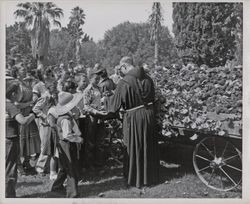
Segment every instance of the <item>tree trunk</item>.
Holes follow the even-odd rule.
[[[159,46],[157,38],[155,41],[155,52],[154,61],[155,67],[158,66],[158,57],[159,53],[158,55],[159,50]]]
[[[81,47],[80,42],[81,41],[77,40],[76,45],[76,57],[77,65],[81,64],[80,63],[80,59],[81,61],[80,56],[80,49]]]
[[[41,69],[39,70],[44,71],[44,57],[42,56],[38,57],[37,58],[37,69]]]
[[[44,67],[45,59],[47,58],[49,45],[50,34],[49,25],[48,27],[49,23],[48,21],[42,21],[41,16],[35,24],[31,32],[31,43],[32,53],[33,57],[37,60],[37,68],[39,68],[39,69]]]

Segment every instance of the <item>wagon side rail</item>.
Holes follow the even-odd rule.
[[[179,125],[168,125],[167,128],[175,133],[174,136],[176,137],[171,137],[174,135],[172,135],[168,138],[171,139],[178,138],[180,141],[181,139],[185,140],[190,137],[190,140],[196,140],[198,136],[199,137],[204,137],[209,135],[214,136],[223,137],[242,140],[242,123],[241,116],[238,116],[234,114],[226,114],[220,113],[222,114],[217,114],[213,112],[207,112],[207,117],[208,119],[216,121],[220,121],[221,123],[220,131],[215,131],[207,129],[200,129],[196,128],[196,129],[189,127],[185,127],[178,124]]]

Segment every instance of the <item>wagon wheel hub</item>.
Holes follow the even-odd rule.
[[[222,167],[224,165],[222,157],[217,157],[219,158],[215,157],[214,160],[211,161],[210,166],[211,168],[216,169]]]

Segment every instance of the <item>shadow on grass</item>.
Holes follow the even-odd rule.
[[[104,182],[100,183],[95,183],[88,185],[79,186],[80,197],[98,197],[99,194],[104,192],[114,190],[118,190],[127,189],[127,188],[124,182],[123,178],[118,177],[118,178],[112,180],[108,180]]]
[[[92,197],[98,197],[99,194],[111,191],[127,190],[128,189],[126,185],[122,176],[123,170],[122,166],[118,166],[107,164],[107,166],[96,170],[87,170],[86,173],[82,174],[82,181],[79,185],[79,197],[83,198]],[[184,177],[189,174],[196,175],[192,163],[192,156],[193,148],[183,145],[161,145],[160,148],[160,160],[167,165],[160,165],[160,182],[155,186],[159,186],[159,190],[162,188],[162,184],[168,181],[171,185],[171,180],[172,180]],[[43,193],[37,193],[21,196],[24,198],[43,198],[50,197],[48,191]],[[57,198],[65,197],[65,195],[58,195]],[[34,182],[33,185],[38,185],[39,183]],[[237,192],[240,190],[236,189],[233,191]],[[178,187],[178,184],[175,185]]]
[[[44,183],[40,181],[31,181],[27,182],[25,181],[21,181],[23,182],[18,182],[17,184],[17,188],[21,186],[25,187],[29,186],[28,187],[34,186],[41,185]]]
[[[160,183],[164,183],[165,181],[169,181],[176,178],[180,178],[186,175],[187,174],[196,174],[193,168],[192,159],[193,147],[191,146],[172,144],[164,144],[160,145],[160,157],[161,163],[164,163],[168,165],[161,165],[160,168]]]
[[[48,193],[50,192],[45,192],[43,193],[36,193],[28,195],[26,195],[18,197],[19,198],[48,198]]]

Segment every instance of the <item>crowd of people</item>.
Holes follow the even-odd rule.
[[[16,197],[15,190],[18,176],[27,175],[33,171],[43,176],[48,172],[53,183],[51,192],[58,193],[66,193],[66,197],[79,197],[78,182],[81,175],[88,170],[104,165],[104,151],[101,145],[105,137],[105,126],[104,121],[111,118],[122,120],[124,145],[124,177],[127,185],[139,187],[157,184],[159,177],[159,158],[157,144],[157,138],[155,134],[155,119],[154,96],[155,92],[153,81],[146,72],[148,68],[144,67],[134,67],[132,57],[125,56],[121,60],[119,65],[115,67],[115,73],[109,77],[106,70],[101,64],[97,64],[91,69],[87,70],[80,66],[75,66],[74,62],[70,61],[67,66],[61,64],[57,67],[47,67],[39,66],[35,69],[28,69],[23,63],[18,63],[13,60],[9,61],[6,70],[6,189],[6,197]],[[123,109],[123,118],[118,112]],[[64,187],[66,181],[66,192]]]

